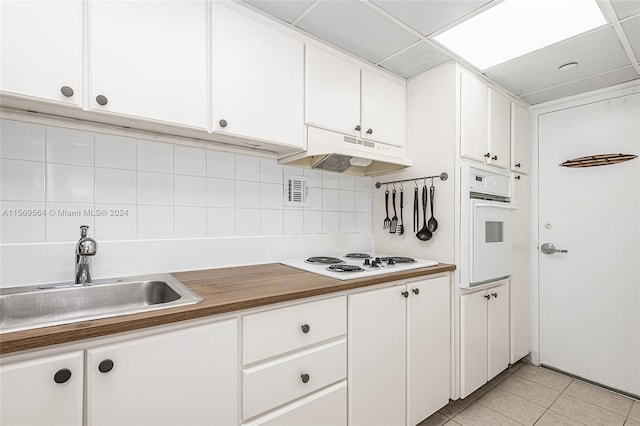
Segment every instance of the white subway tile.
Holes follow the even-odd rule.
[[[51,202],[80,203],[93,203],[95,191],[94,182],[94,168],[83,166],[56,164],[50,163],[46,165],[46,201]]]
[[[308,183],[310,187],[317,188],[322,188],[323,176],[323,171],[321,170],[310,169],[304,168],[304,176],[308,177]]]
[[[237,154],[235,158],[235,179],[238,180],[260,182],[260,158],[251,156],[241,155]]]
[[[261,235],[283,235],[283,210],[278,210],[262,209],[261,212]]]
[[[161,173],[143,172],[137,172],[137,192],[138,204],[149,205],[156,205],[173,206],[174,202],[173,188],[173,175]]]
[[[371,212],[371,194],[366,192],[355,192],[355,212]],[[399,210],[399,198],[398,195],[397,205]],[[405,208],[407,204],[407,200],[404,200]]]
[[[355,232],[360,233],[372,233],[371,226],[371,213],[355,213]]]
[[[175,238],[204,238],[207,234],[207,209],[204,207],[185,207],[175,206]]]
[[[340,191],[336,189],[324,189],[322,193],[323,195],[323,211],[339,211],[340,205]]]
[[[286,235],[299,235],[304,233],[304,212],[301,210],[284,210],[283,215],[283,226],[284,224],[283,233]]]
[[[266,183],[270,183],[283,184],[283,169],[281,165],[274,159],[260,158],[261,170],[261,174],[260,181]]]
[[[0,243],[12,243],[41,242],[45,242],[45,233],[46,211],[44,202],[4,201],[0,201]]]
[[[311,187],[309,190],[309,205],[308,210],[316,210],[321,211],[323,208],[323,189],[319,188]],[[331,191],[333,190],[328,190]]]
[[[283,205],[284,193],[283,194],[284,189],[282,184],[261,183],[260,204],[261,209],[282,209]]]
[[[0,158],[11,159],[35,161],[45,161],[45,126],[29,123],[7,120],[0,120]]]
[[[207,157],[206,150],[201,148],[197,148],[175,145],[174,148],[174,173],[184,175],[199,176],[203,177],[207,175]]]
[[[366,177],[355,176],[355,188],[353,188],[357,191],[366,192],[371,192],[371,188],[372,184],[371,177],[366,176]]]
[[[233,180],[213,178],[207,178],[207,207],[235,207],[235,188],[236,182]]]
[[[0,199],[4,200],[41,202],[45,200],[45,163],[26,161],[2,159],[0,162]]]
[[[167,173],[173,173],[173,145],[154,141],[142,140],[137,140],[137,170],[140,171]]]
[[[46,131],[46,158],[48,163],[55,163],[90,166],[93,166],[95,157],[94,133],[80,130],[57,127],[47,126]]]
[[[137,209],[138,217],[137,227],[138,231],[138,239],[166,239],[174,237],[174,206],[143,206],[139,205]]]
[[[80,237],[80,226],[84,225],[89,226],[88,236],[95,236],[95,223],[94,216],[91,214],[94,210],[94,204],[72,203],[64,203],[46,202],[47,211],[46,226],[46,240],[49,242],[54,242],[77,241]],[[73,274],[73,265],[69,264],[71,274]],[[74,253],[70,253],[70,259],[73,254]]]
[[[343,174],[339,174],[339,185],[341,190],[354,190],[355,188],[355,177],[350,175]]]
[[[95,163],[96,167],[114,168],[132,170],[136,170],[137,164],[137,140],[133,138],[99,133],[95,133]]]
[[[351,212],[340,212],[339,223],[339,231],[341,234],[350,233],[355,233],[355,213]]]
[[[323,172],[323,188],[328,189],[339,189],[340,187],[340,174],[332,172],[324,171]]]
[[[207,179],[203,177],[176,175],[174,177],[175,199],[175,205],[178,206],[205,207],[207,203]]]
[[[134,204],[127,205],[119,204],[100,204],[96,203],[95,208],[96,212],[102,212],[95,217],[95,237],[98,242],[112,240],[135,240],[137,237],[137,206]]]
[[[322,211],[314,211],[306,210],[303,212],[304,216],[304,234],[321,234],[323,226],[322,215]]]
[[[236,181],[235,190],[235,202],[237,208],[260,208],[260,183],[258,182]]]
[[[305,169],[302,169],[304,168],[291,166],[283,165],[283,175],[304,176],[303,170]]]
[[[238,208],[236,211],[236,236],[256,236],[260,235],[260,230],[261,220],[260,209],[248,209]]]
[[[228,179],[235,179],[235,154],[217,151],[207,150],[207,176],[210,177]]]
[[[235,208],[207,208],[207,237],[230,237],[235,235]]]
[[[339,233],[340,227],[339,225],[340,221],[339,212],[329,212],[325,211],[322,215],[323,216],[322,221],[323,222],[322,231],[325,234],[335,234]]]
[[[355,200],[354,191],[346,190],[340,190],[339,195],[340,198],[339,203],[339,210],[342,212],[353,212],[355,209]]]
[[[136,204],[136,190],[137,186],[136,181],[137,177],[135,171],[130,170],[101,168],[95,167],[95,202],[105,204]]]

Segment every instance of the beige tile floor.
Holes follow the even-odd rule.
[[[418,426],[499,426],[503,425],[526,426],[569,426],[576,425],[613,426],[617,425],[640,426],[640,402],[608,391],[547,369],[537,367],[527,364],[519,364],[504,372],[463,400],[453,401],[423,422]]]

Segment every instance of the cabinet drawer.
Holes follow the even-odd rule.
[[[243,370],[243,419],[247,419],[344,379],[346,375],[346,338],[341,340],[295,354],[255,367]]]
[[[346,334],[346,296],[342,296],[325,300],[316,301],[249,315],[243,317],[243,364],[245,365],[307,346]]]
[[[245,423],[243,426],[346,426],[347,422],[347,398],[346,383],[344,381],[316,393],[249,423]]]

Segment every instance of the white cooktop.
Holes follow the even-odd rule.
[[[415,262],[407,263],[401,263],[397,262],[391,265],[384,261],[380,262],[378,267],[373,267],[364,264],[365,259],[355,258],[350,258],[343,256],[332,256],[345,262],[340,265],[351,265],[363,267],[364,271],[342,272],[336,272],[326,269],[331,265],[327,264],[312,264],[307,262],[308,257],[284,260],[279,263],[306,271],[337,279],[344,280],[374,276],[438,265],[438,262],[433,260],[415,259]],[[373,257],[369,258],[369,263],[377,257],[383,260],[393,256],[377,254],[369,254]]]

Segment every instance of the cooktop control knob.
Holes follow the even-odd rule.
[[[378,263],[379,263],[378,261],[374,260],[371,263],[371,267],[375,268],[379,267]]]
[[[365,266],[369,266],[370,265],[370,261],[368,258],[364,260],[364,264]]]
[[[396,262],[393,260],[395,259],[389,258],[387,262],[388,265],[394,265]]]
[[[378,257],[376,257],[375,260],[375,262],[379,264],[380,262],[381,264],[381,259]]]

